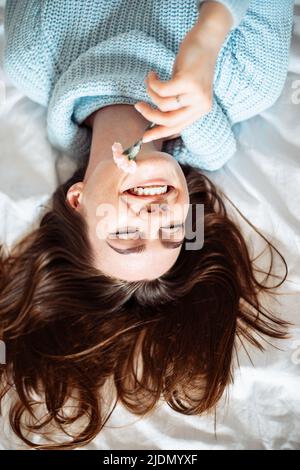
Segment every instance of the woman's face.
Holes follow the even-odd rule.
[[[93,171],[82,183],[78,183],[68,190],[78,190],[78,203],[77,208],[86,220],[88,225],[89,235],[94,254],[96,267],[104,273],[115,278],[132,281],[146,279],[155,279],[170,269],[178,258],[184,238],[184,223],[188,212],[189,198],[187,184],[180,166],[172,156],[164,152],[155,151],[139,156],[136,172],[132,174],[125,173],[116,167],[113,160],[100,161]],[[132,194],[132,189],[138,187],[148,188],[144,193],[149,191],[151,187],[161,194]]]

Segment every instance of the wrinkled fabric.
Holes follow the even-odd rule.
[[[285,257],[289,268],[289,281],[280,288],[282,293],[274,307],[284,319],[292,321],[295,325],[291,330],[292,338],[283,342],[274,342],[281,350],[274,349],[266,344],[266,352],[259,352],[247,347],[255,366],[252,366],[243,350],[239,349],[240,369],[235,368],[234,383],[228,390],[228,401],[222,400],[218,406],[216,438],[214,434],[214,416],[184,416],[173,411],[163,401],[153,414],[143,418],[131,414],[118,405],[104,430],[84,449],[300,449],[300,309],[299,287],[300,283],[300,170],[300,122],[299,117],[300,95],[300,1],[296,3],[294,32],[290,57],[288,77],[281,95],[274,106],[259,115],[240,124],[237,133],[237,152],[224,168],[208,176],[221,187],[247,218],[257,226],[278,247]],[[5,99],[1,98],[0,113],[0,240],[10,245],[34,226],[41,209],[59,182],[71,175],[74,168],[74,160],[52,148],[47,139],[45,108],[31,101],[12,85],[5,75],[0,64],[0,83],[5,84]],[[23,447],[10,429],[7,414],[9,403],[5,403],[0,421],[0,449],[15,449]],[[251,250],[259,253],[265,246],[256,234],[234,213],[241,224]],[[259,267],[268,267],[269,259],[266,253],[257,261]],[[0,26],[0,60],[3,55],[3,30]],[[276,269],[281,272],[281,264],[277,260]]]

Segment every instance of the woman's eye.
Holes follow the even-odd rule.
[[[184,224],[175,224],[177,225],[172,225],[168,227],[161,227],[161,230],[166,233],[171,233],[171,234],[179,232],[181,232],[184,227]]]
[[[123,233],[117,234],[117,238],[124,239],[137,239],[139,235],[138,232],[130,232],[126,233]]]
[[[111,239],[135,240],[141,238],[142,234],[138,229],[126,229],[122,230],[119,230],[115,232],[110,234],[109,237]],[[176,224],[168,226],[164,227],[161,227],[161,232],[166,235],[175,234],[181,232],[182,232],[183,228],[184,228],[184,224]]]
[[[119,239],[130,239],[130,240],[139,238],[140,235],[138,230],[131,231],[127,231],[123,230],[125,231],[118,231],[112,234],[110,234],[110,238]]]

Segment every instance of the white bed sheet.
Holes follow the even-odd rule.
[[[241,368],[236,370],[234,385],[229,388],[229,402],[221,401],[217,412],[217,438],[215,438],[213,416],[184,416],[173,411],[162,402],[154,414],[142,419],[131,414],[118,405],[104,430],[84,449],[300,449],[300,443],[300,249],[300,0],[296,0],[295,21],[288,76],[282,95],[272,108],[258,116],[236,126],[239,144],[237,153],[225,167],[209,176],[222,187],[233,201],[246,216],[275,243],[285,256],[289,267],[289,282],[284,284],[277,309],[283,317],[295,323],[291,339],[277,344],[283,349],[277,350],[268,346],[264,354],[249,348],[255,367],[251,365],[246,355],[241,353],[239,357]],[[0,66],[0,240],[10,245],[35,225],[39,215],[40,207],[45,204],[58,182],[72,173],[74,165],[66,156],[60,154],[49,145],[45,131],[46,115],[45,110],[25,97],[9,83]],[[5,412],[0,421],[0,449],[16,449],[22,446],[9,430]],[[3,48],[3,0],[0,0],[0,65]],[[260,245],[259,239],[243,225],[249,241],[256,253]]]

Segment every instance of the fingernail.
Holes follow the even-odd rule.
[[[151,139],[150,138],[146,136],[147,137],[143,137],[142,140],[142,142],[145,143],[149,142]]]

